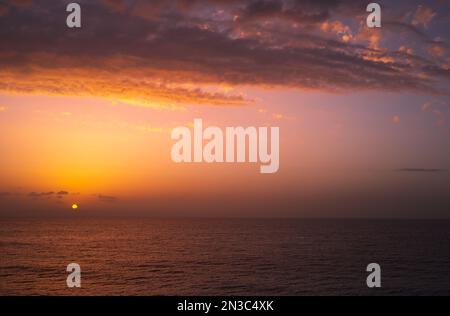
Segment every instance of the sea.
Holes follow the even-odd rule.
[[[342,296],[369,295],[450,295],[450,220],[361,220],[339,219],[161,219],[139,218],[68,218],[63,219],[0,219],[0,295],[48,295],[77,296],[81,295],[184,296],[287,296],[338,295]],[[81,288],[68,288],[66,281],[69,274],[66,269],[71,262],[81,267]],[[368,288],[367,283],[367,266],[373,262],[380,266],[381,288]]]

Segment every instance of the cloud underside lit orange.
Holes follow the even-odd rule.
[[[188,104],[231,106],[249,105],[253,101],[240,94],[229,92],[227,87],[221,85],[211,86],[194,84],[186,80],[182,82],[170,81],[170,77],[184,76],[181,72],[161,73],[157,76],[149,75],[142,75],[142,69],[116,72],[94,69],[70,68],[64,69],[48,69],[37,66],[33,67],[25,72],[8,69],[0,69],[0,75],[2,79],[0,83],[0,91],[9,94],[28,94],[62,96],[97,97],[139,106],[155,108],[167,108],[176,109]],[[156,73],[150,69],[150,73]]]
[[[224,65],[219,65],[219,71],[204,69],[202,65],[180,63],[178,70],[175,64],[166,69],[137,62],[135,58],[118,56],[104,60],[99,60],[95,66],[85,67],[71,64],[79,64],[84,61],[46,54],[32,56],[32,61],[20,66],[5,66],[0,71],[0,92],[11,94],[33,94],[98,97],[131,104],[156,108],[175,108],[190,104],[218,106],[241,106],[254,102],[238,90],[243,87],[274,88],[278,87],[309,90],[328,91],[342,91],[354,89],[371,90],[369,89],[423,91],[429,93],[440,93],[433,88],[430,76],[415,74],[414,69],[408,70],[405,65],[398,64],[390,58],[373,53],[358,57],[358,62],[366,65],[356,65],[352,68],[330,69],[325,65],[310,65],[306,67],[302,62],[280,65],[278,70],[262,64],[246,73],[241,69],[224,69]],[[256,67],[253,62],[247,66]],[[52,63],[52,66],[41,66]]]
[[[147,6],[145,1],[126,2],[118,0],[113,7],[109,1],[93,1],[83,5],[83,28],[76,30],[64,26],[64,6],[50,1],[32,2],[27,6],[19,7],[9,0],[0,22],[0,42],[8,44],[0,46],[0,92],[6,93],[90,96],[105,98],[151,107],[173,107],[195,104],[240,106],[253,102],[240,92],[246,87],[277,87],[323,91],[352,91],[367,90],[390,91],[410,91],[428,94],[449,94],[438,83],[450,78],[450,70],[447,65],[448,51],[446,42],[428,35],[422,30],[439,17],[430,9],[411,7],[411,18],[395,22],[386,14],[382,30],[367,29],[361,22],[361,12],[365,12],[365,2],[336,0],[328,3],[298,1],[290,4],[286,1],[215,1],[197,0],[188,5],[186,1],[159,1],[157,5]],[[422,45],[424,51],[418,52],[407,45],[414,42]]]

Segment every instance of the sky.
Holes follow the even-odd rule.
[[[418,1],[378,1],[382,8],[382,27],[374,30],[366,26],[366,6],[371,1],[329,0],[178,0],[168,1],[120,0],[76,1],[81,5],[82,28],[67,28],[66,5],[72,1],[26,0],[4,0],[0,5],[0,216],[157,215],[341,217],[450,217],[450,0]],[[280,128],[280,170],[273,174],[261,174],[256,164],[175,164],[171,159],[171,131],[178,126],[192,127],[195,118],[202,118],[204,126],[274,126]]]

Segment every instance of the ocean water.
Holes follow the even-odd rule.
[[[116,219],[32,219],[28,220],[4,219],[0,221],[0,295],[289,295],[450,295],[450,221],[325,220],[204,220]],[[382,267],[382,289],[368,289],[366,285],[366,266],[374,261]],[[80,264],[82,271],[82,289],[68,289],[66,285],[66,266],[73,262]]]

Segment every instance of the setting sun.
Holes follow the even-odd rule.
[[[78,209],[78,205],[77,204],[73,204],[72,207],[73,210],[77,210]]]

